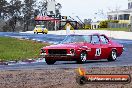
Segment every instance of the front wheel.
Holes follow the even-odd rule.
[[[117,57],[117,53],[116,50],[112,50],[110,55],[108,59],[106,60],[111,61],[116,61]]]
[[[81,52],[79,60],[77,60],[77,63],[82,64],[86,62],[87,58],[87,53],[85,52]]]
[[[49,65],[53,65],[56,61],[55,60],[45,59],[46,63]]]

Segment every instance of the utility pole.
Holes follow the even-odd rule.
[[[75,19],[70,16],[69,16],[74,22]]]
[[[82,21],[78,16],[76,16],[80,21],[81,22],[83,23],[84,27],[85,30],[85,23],[83,22]]]
[[[132,16],[130,14],[130,24],[128,26],[130,33],[132,30]]]
[[[54,26],[56,32],[57,30],[57,23],[55,17],[56,19],[56,13],[54,18],[55,20],[55,28]]]

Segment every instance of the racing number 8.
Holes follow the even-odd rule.
[[[95,56],[100,56],[101,54],[101,48],[97,49],[96,48],[96,52]]]

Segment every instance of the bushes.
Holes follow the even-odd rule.
[[[85,25],[85,29],[91,29],[91,25]]]
[[[107,28],[108,24],[108,22],[106,21],[101,21],[99,24],[100,28]]]
[[[99,24],[100,28],[107,28],[108,26],[108,24],[109,22],[114,23],[118,23],[120,21],[116,20],[104,20],[106,21],[101,21]]]

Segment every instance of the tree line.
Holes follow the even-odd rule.
[[[7,25],[3,26],[3,31],[13,31],[13,32],[17,30],[15,30],[16,26],[16,23],[19,22],[20,22],[21,25],[23,25],[23,30],[21,31],[27,31],[29,30],[28,26],[30,25],[34,25],[35,21],[34,23],[34,17],[38,15],[42,15],[43,16],[47,15],[47,7],[48,3],[47,0],[40,1],[32,0],[9,0],[11,1],[7,0],[0,0],[0,20],[3,20],[6,24]],[[61,7],[62,7],[60,3],[56,3],[56,15],[62,14],[60,12]]]

